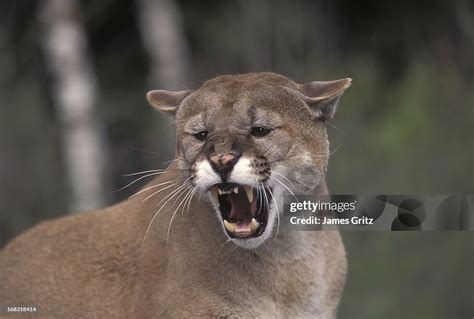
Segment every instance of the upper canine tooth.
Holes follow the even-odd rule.
[[[233,190],[234,193],[238,194],[238,187],[235,187]]]
[[[221,195],[223,194],[223,191],[222,190],[218,188],[217,191],[218,189],[218,194]]]
[[[236,223],[231,223],[224,219],[224,221],[223,222],[225,227],[229,232],[234,233],[235,233],[236,225]]]
[[[253,201],[253,191],[252,187],[248,186],[244,186],[244,188],[246,192],[247,197],[249,202],[252,203]]]

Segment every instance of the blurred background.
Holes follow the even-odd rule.
[[[121,191],[133,178],[124,174],[163,167],[174,157],[172,120],[153,111],[143,97],[149,89],[196,89],[205,80],[221,74],[269,71],[281,73],[299,82],[353,77],[353,84],[341,100],[338,112],[328,128],[333,152],[327,178],[333,194],[470,194],[474,187],[474,3],[470,1],[311,1],[257,0],[253,1],[127,0],[80,1],[76,0],[1,1],[0,9],[0,247],[14,236],[42,220],[108,205],[128,197],[145,183],[146,178]],[[345,232],[343,236],[348,251],[349,273],[345,292],[340,309],[340,318],[472,318],[474,294],[473,232],[379,233]]]

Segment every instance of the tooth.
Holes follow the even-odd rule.
[[[236,225],[236,223],[231,223],[224,219],[224,225],[227,230],[232,233],[235,233]]]
[[[218,187],[218,194],[221,195],[225,193],[220,189]]]
[[[234,193],[238,194],[238,187],[235,187],[233,190]]]
[[[251,225],[250,223],[250,228],[252,232],[256,230],[259,226],[259,222],[257,222],[255,218],[252,218]]]
[[[253,189],[249,186],[244,186],[245,192],[246,190],[247,197],[249,202],[252,203],[253,201]]]
[[[218,192],[216,191],[217,187],[214,187],[210,190],[211,194],[211,198],[214,204],[218,207],[220,206],[218,198]]]

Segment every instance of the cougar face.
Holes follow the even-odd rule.
[[[228,239],[243,248],[256,248],[278,231],[282,210],[283,194],[308,193],[318,185],[325,174],[329,153],[329,148],[324,121],[333,115],[337,101],[342,91],[350,85],[350,79],[328,82],[315,82],[299,85],[283,76],[271,73],[255,73],[243,75],[218,77],[207,82],[195,92],[183,91],[179,92],[153,91],[148,93],[148,100],[160,110],[174,114],[176,121],[177,151],[178,164],[184,178],[192,184],[203,198],[207,198],[212,205],[223,232]]]

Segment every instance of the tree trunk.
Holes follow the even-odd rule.
[[[86,35],[78,13],[78,6],[76,0],[42,0],[39,8],[40,34],[45,60],[52,79],[52,95],[61,125],[62,145],[67,173],[71,189],[70,209],[75,212],[97,208],[105,205],[107,201],[105,164],[108,156],[106,139],[103,132],[102,124],[96,114],[95,105],[97,96],[95,76],[87,55]]]
[[[176,4],[173,0],[138,0],[138,10],[141,33],[145,49],[149,57],[151,70],[150,69],[151,80],[154,86],[164,89],[175,90],[180,90],[185,89],[187,84],[191,83],[192,77],[189,59],[189,50],[184,37],[181,12]]]
[[[189,50],[184,35],[181,12],[174,0],[138,0],[138,17],[142,39],[145,51],[149,58],[149,77],[150,89],[184,90],[193,80]],[[171,118],[165,117],[160,117],[157,122],[153,122],[146,136],[145,148],[156,149],[161,154],[151,160],[146,161],[154,168],[166,166],[165,162],[173,158],[175,137]]]

